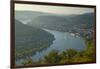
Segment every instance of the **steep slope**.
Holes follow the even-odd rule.
[[[43,50],[44,49],[48,47],[49,45],[50,47],[50,43],[51,45],[54,39],[54,36],[47,32],[41,29],[34,27],[28,26],[24,24],[23,24],[17,20],[15,20],[15,45],[16,49],[15,47],[16,51],[16,59],[19,58],[21,58],[32,54],[36,52],[37,51]]]

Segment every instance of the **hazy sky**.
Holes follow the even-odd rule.
[[[31,11],[37,11],[50,13],[59,14],[81,14],[85,13],[94,12],[94,8],[84,8],[80,7],[82,8],[76,7],[68,7],[58,6],[54,6],[40,5],[36,5],[22,4],[15,4],[15,10],[24,11],[24,10]]]

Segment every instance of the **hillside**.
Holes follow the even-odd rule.
[[[42,15],[47,15],[47,13],[40,12],[34,11],[15,11],[15,18],[20,21],[24,23],[26,23],[30,22],[35,18]]]
[[[34,18],[32,22],[29,23],[36,26],[43,27],[52,29],[56,30],[54,29],[61,31],[59,30],[63,31],[67,31],[67,30],[72,28],[70,27],[83,28],[91,28],[89,27],[93,26],[94,19],[93,21],[94,17],[93,19],[93,13],[85,13],[87,14],[77,15],[70,15],[66,16],[68,15],[64,16],[50,15],[46,15],[42,16],[44,15]]]
[[[54,39],[54,36],[47,32],[41,29],[34,27],[28,26],[24,24],[23,25],[20,21],[16,20],[15,21],[15,45],[16,49],[15,47],[16,51],[16,59],[19,58],[26,57],[24,56],[30,55],[36,52],[36,51],[40,51],[46,48],[51,45]]]

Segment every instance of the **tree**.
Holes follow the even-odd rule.
[[[44,62],[47,63],[58,63],[60,60],[61,59],[57,50],[52,50],[49,54],[44,57]]]
[[[73,58],[78,52],[76,50],[72,49],[67,49],[66,52],[66,57],[69,59]]]

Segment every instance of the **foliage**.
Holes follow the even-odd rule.
[[[51,50],[53,51],[49,52],[49,54],[44,57],[44,62],[47,63],[58,63],[61,58],[57,50]]]

